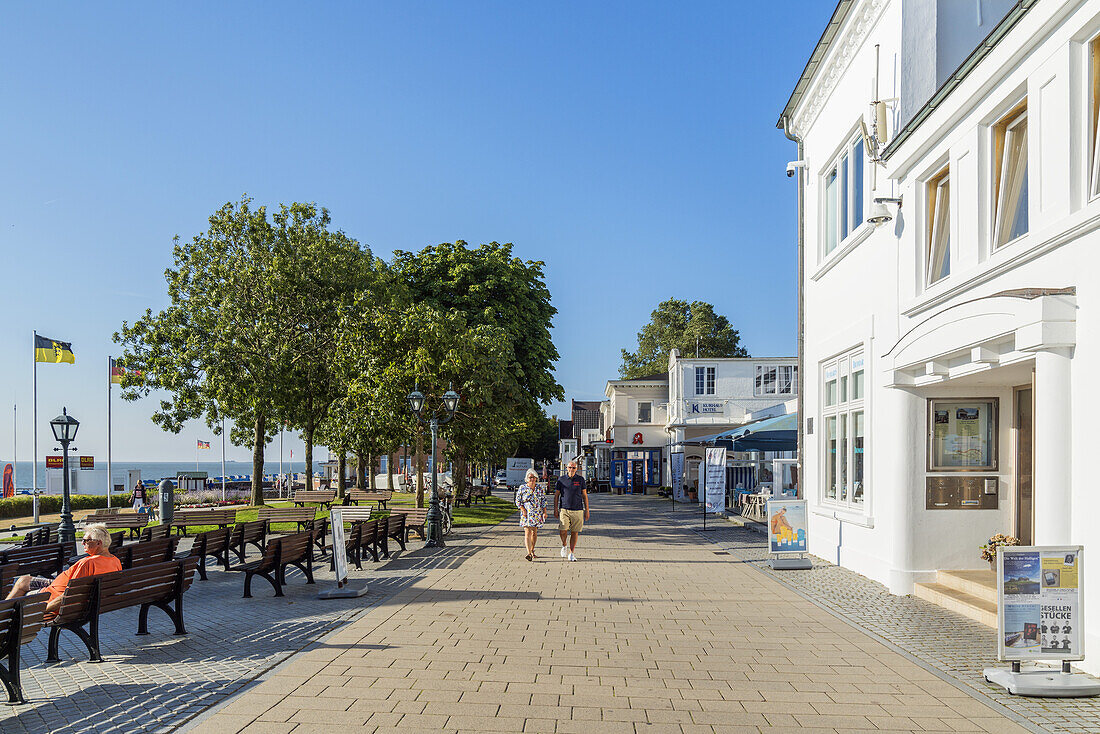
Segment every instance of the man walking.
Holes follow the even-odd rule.
[[[562,543],[561,556],[571,561],[576,561],[575,550],[579,533],[590,516],[585,479],[577,473],[577,465],[575,461],[570,461],[567,466],[567,476],[559,477],[556,483],[554,497],[554,514],[559,520],[559,533]]]

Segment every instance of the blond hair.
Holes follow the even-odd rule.
[[[83,537],[99,541],[105,550],[110,547],[111,538],[106,525],[101,523],[86,524],[83,530]]]

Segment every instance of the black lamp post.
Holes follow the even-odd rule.
[[[63,407],[63,414],[49,421],[56,440],[62,444],[63,456],[63,501],[61,513],[61,520],[58,530],[59,542],[75,545],[76,531],[72,516],[70,498],[70,479],[68,455],[69,445],[75,438],[79,425],[79,421],[73,417],[67,414],[67,409]]]
[[[411,410],[419,422],[430,426],[432,447],[432,491],[426,518],[428,529],[425,547],[441,547],[445,546],[442,533],[442,512],[440,508],[438,486],[437,445],[437,428],[453,419],[460,397],[452,388],[442,395],[443,408],[446,414],[440,419],[438,409],[430,413],[430,419],[425,419],[423,414],[426,398],[417,388],[407,398]]]

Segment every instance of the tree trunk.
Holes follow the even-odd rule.
[[[342,449],[338,454],[338,459],[337,476],[335,477],[337,496],[341,503],[345,496],[344,479],[347,468],[347,460],[346,455]]]
[[[375,463],[377,456],[373,454],[368,456],[368,483],[369,489],[373,491],[377,490],[377,485],[375,471]]]
[[[266,416],[258,411],[254,428],[253,463],[251,489],[251,505],[256,506],[264,504],[263,499],[263,485],[264,453],[266,434]]]
[[[415,462],[416,480],[416,504],[417,508],[424,508],[424,483],[423,479],[424,473],[423,450],[424,450],[422,432],[418,432],[416,438],[416,457]]]
[[[466,474],[467,468],[465,450],[460,446],[455,446],[455,453],[454,472],[452,476],[456,497],[461,496],[464,492],[466,488]]]
[[[395,456],[391,454],[392,455],[387,455],[387,488],[391,491],[395,490],[393,465]]]
[[[307,420],[305,431],[305,489],[309,490],[313,490],[313,475],[312,470],[313,448],[314,424],[312,418]]]
[[[364,451],[360,450],[356,455],[356,489],[362,491],[366,490],[365,476],[368,461]]]

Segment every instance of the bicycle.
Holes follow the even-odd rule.
[[[440,499],[440,509],[442,513],[442,532],[444,536],[449,535],[452,529],[453,523],[453,491],[442,495]]]

